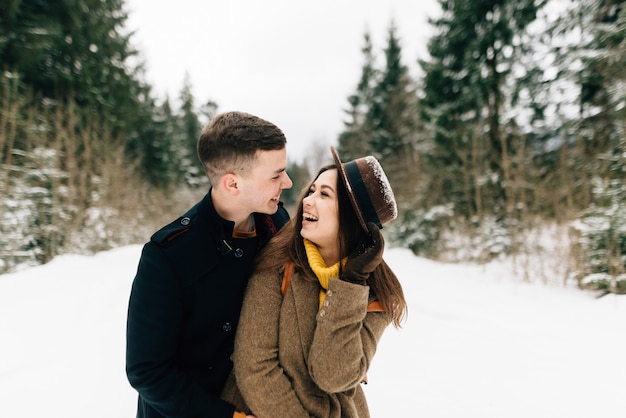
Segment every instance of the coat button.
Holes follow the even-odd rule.
[[[229,322],[225,322],[227,323],[224,323],[222,327],[225,332],[228,332],[232,330],[232,327],[230,323]]]
[[[320,317],[324,317],[326,312],[325,311],[323,308],[319,313]]]
[[[189,217],[185,217],[181,219],[180,222],[181,225],[185,226],[189,225],[191,221]]]

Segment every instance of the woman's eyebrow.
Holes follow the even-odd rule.
[[[316,185],[314,183],[313,187],[319,187],[321,189],[328,189],[335,193],[335,189],[330,185],[326,184]]]

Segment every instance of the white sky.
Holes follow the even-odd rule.
[[[556,285],[563,280],[555,274],[562,259],[535,260],[554,285],[522,282],[509,262],[493,262],[483,266],[468,264],[444,264],[417,258],[408,249],[388,248],[384,257],[401,280],[409,308],[409,317],[401,330],[386,329],[368,374],[369,385],[364,387],[373,418],[404,417],[444,418],[624,418],[626,409],[626,362],[622,361],[626,348],[626,296],[609,295],[597,300],[593,294]],[[54,418],[134,418],[137,399],[125,376],[125,327],[129,293],[141,251],[140,244],[87,256],[63,255],[48,264],[0,276],[0,418]]]
[[[168,93],[171,99],[176,99],[182,87],[185,74],[189,74],[197,104],[212,100],[218,103],[219,111],[238,110],[250,112],[277,124],[287,135],[289,156],[301,161],[315,141],[318,145],[334,144],[342,129],[347,98],[354,90],[361,74],[363,37],[366,29],[370,30],[376,54],[382,59],[389,26],[393,18],[403,50],[404,63],[414,75],[418,74],[417,58],[426,58],[426,44],[431,29],[426,19],[437,15],[438,5],[437,0],[325,0],[304,2],[288,0],[180,0],[173,2],[146,0],[126,0],[129,30],[135,30],[134,44],[142,53],[147,63],[147,78],[160,98]]]

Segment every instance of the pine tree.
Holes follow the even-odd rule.
[[[127,240],[134,232],[112,224],[120,215],[146,216],[140,227],[132,228],[135,232],[162,215],[152,216],[150,201],[157,193],[160,199],[178,190],[172,187],[194,176],[195,146],[199,128],[189,87],[184,110],[173,112],[168,100],[159,107],[144,79],[142,65],[133,60],[137,54],[130,45],[131,34],[124,29],[126,17],[122,0],[87,0],[82,2],[24,0],[12,1],[0,10],[0,182],[0,253],[6,262],[0,267],[9,269],[21,262],[45,262],[65,251],[98,251]],[[168,201],[159,205],[163,214],[170,205]],[[190,147],[189,138],[193,135],[197,136]]]
[[[385,64],[378,82],[373,89],[371,106],[367,114],[367,123],[371,130],[370,147],[373,154],[379,158],[384,166],[398,200],[404,203],[414,203],[413,198],[418,187],[419,140],[421,135],[421,123],[418,112],[416,86],[414,81],[411,77],[406,66],[402,61],[402,51],[395,24],[392,20],[389,26],[387,36],[387,43],[384,50],[385,58]]]
[[[181,140],[176,143],[180,147],[178,151],[180,166],[186,184],[196,186],[206,184],[205,179],[204,170],[196,155],[196,145],[202,128],[199,119],[195,104],[195,99],[193,95],[191,81],[188,74],[186,74],[182,90],[180,94],[181,108],[181,112],[179,120],[179,125]]]
[[[422,144],[423,131],[418,112],[418,104],[415,81],[411,77],[406,66],[402,61],[402,51],[394,22],[389,25],[384,53],[384,65],[382,69],[377,68],[370,36],[366,31],[364,38],[364,45],[362,49],[364,60],[360,79],[355,93],[348,98],[350,106],[348,112],[349,120],[345,122],[346,130],[339,136],[339,150],[345,159],[353,159],[372,154],[379,159],[388,177],[399,205],[400,218],[405,218],[405,212],[414,212],[423,194],[419,191],[423,187],[419,172],[421,168],[419,162]]]
[[[151,88],[143,81],[144,72],[142,63],[137,59],[137,52],[130,44],[131,35],[124,27],[127,18],[123,0],[102,1],[98,0],[87,0],[79,3],[56,0],[48,1],[22,0],[0,10],[0,61],[4,70],[17,73],[22,83],[22,93],[33,92],[35,98],[48,107],[74,106],[81,121],[77,126],[90,124],[93,119],[104,120],[112,138],[121,139],[130,161],[143,160],[141,164],[146,170],[143,174],[147,180],[159,182],[164,174],[151,171],[151,162],[163,154],[150,155],[145,152],[155,150],[152,124],[158,116],[155,101],[151,96]],[[18,138],[16,147],[23,148]]]
[[[582,45],[583,51],[582,57],[583,69],[581,76],[581,126],[586,142],[586,154],[593,157],[599,156],[599,166],[593,171],[602,176],[614,176],[616,172],[612,164],[605,162],[614,160],[610,156],[620,153],[623,136],[626,96],[626,48],[624,41],[626,34],[626,13],[624,0],[602,0],[604,1],[583,2],[583,11],[589,11],[591,18],[587,17],[591,39]],[[622,171],[619,176],[624,176]]]
[[[177,146],[176,139],[179,135],[179,121],[172,108],[169,98],[167,96],[161,106],[156,106],[149,124],[148,123],[144,129],[145,134],[151,138],[149,141],[142,141],[138,144],[143,147],[140,153],[144,156],[140,159],[142,167],[142,172],[146,174],[150,183],[160,188],[168,189],[182,182],[180,147]]]
[[[364,60],[361,76],[355,93],[348,98],[350,107],[348,111],[349,119],[346,123],[346,130],[339,136],[339,151],[347,158],[353,159],[371,154],[379,159],[383,165],[397,197],[413,195],[416,178],[415,172],[417,156],[417,140],[419,133],[419,124],[417,112],[417,98],[415,86],[406,66],[402,62],[402,52],[396,26],[392,20],[388,29],[387,45],[384,51],[386,64],[382,70],[376,68],[370,35],[366,32],[364,36],[364,45],[362,49]]]
[[[520,80],[513,71],[515,64],[520,61],[523,50],[524,31],[535,19],[541,4],[533,0],[514,1],[510,0],[440,0],[443,15],[432,23],[438,31],[428,44],[430,58],[420,62],[425,74],[422,105],[423,115],[429,126],[432,147],[429,157],[432,170],[440,174],[439,179],[432,187],[440,191],[439,203],[451,198],[455,203],[457,212],[471,218],[489,208],[499,216],[506,215],[505,168],[509,165],[519,137],[516,132],[520,125],[512,112],[515,96],[504,92],[515,91]]]
[[[594,191],[597,201],[583,212],[578,222],[574,226],[580,237],[577,243],[580,268],[576,277],[579,287],[613,293],[626,294],[626,203],[623,196],[626,191],[623,181],[613,180],[607,180],[603,181],[598,179]]]
[[[624,101],[624,47],[623,0],[613,1],[582,0],[561,3],[562,10],[558,18],[553,21],[549,31],[553,48],[555,75],[551,83],[550,101],[559,117],[559,134],[562,139],[558,145],[562,175],[556,189],[569,192],[563,198],[572,213],[593,203],[593,191],[596,181],[593,177],[600,171],[607,171],[606,159],[602,155],[616,148],[619,141],[623,108],[620,103]]]
[[[577,119],[572,124],[580,132],[574,145],[579,152],[576,156],[591,187],[591,201],[581,214],[576,224],[580,235],[578,243],[580,267],[577,277],[581,286],[616,293],[626,293],[626,202],[624,182],[626,178],[625,140],[626,124],[624,105],[626,101],[625,75],[626,65],[626,48],[623,43],[626,38],[626,13],[624,0],[612,1],[583,1],[572,10],[588,36],[568,52],[583,65],[577,75],[580,82],[580,110]]]
[[[55,0],[49,1],[23,0],[0,12],[0,60],[5,70],[15,71],[19,73],[25,85],[32,89],[39,96],[52,99],[73,100],[89,115],[106,115],[115,136],[121,130],[128,131],[130,119],[135,113],[134,109],[141,104],[142,97],[148,93],[147,87],[140,81],[141,66],[131,67],[130,61],[137,54],[130,44],[130,34],[123,29],[128,16],[123,9],[123,0],[102,1],[98,0],[88,0],[78,3]]]
[[[389,156],[395,156],[405,151],[404,146],[405,141],[402,136],[403,123],[402,116],[403,110],[415,111],[414,103],[407,103],[407,94],[414,94],[410,89],[410,79],[407,68],[402,62],[400,41],[397,37],[397,29],[393,21],[388,30],[387,44],[385,50],[385,67],[381,73],[381,76],[373,91],[373,99],[367,115],[368,121],[373,129],[370,147],[377,156],[382,159]]]
[[[338,152],[345,160],[352,160],[371,153],[370,146],[370,127],[366,118],[368,112],[372,105],[373,97],[373,90],[378,80],[379,73],[375,66],[375,57],[373,53],[373,47],[369,30],[364,33],[364,45],[361,50],[363,54],[363,61],[361,76],[354,93],[348,97],[349,108],[345,111],[349,119],[344,122],[345,130],[339,135],[338,142]]]

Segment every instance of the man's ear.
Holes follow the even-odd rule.
[[[234,173],[228,173],[221,177],[221,184],[224,190],[228,192],[228,193],[232,193],[236,194],[239,193],[238,182],[237,184],[238,178]]]

